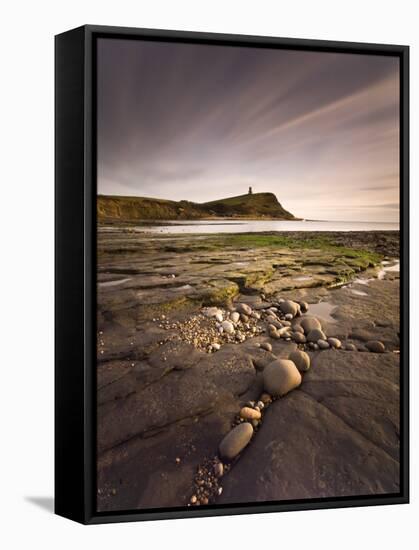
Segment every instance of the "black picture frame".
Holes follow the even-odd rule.
[[[55,309],[55,513],[85,524],[287,511],[409,503],[409,47],[405,46],[188,32],[86,25],[57,35],[55,41]],[[95,99],[96,42],[97,38],[127,38],[176,42],[250,46],[260,48],[281,48],[330,52],[346,52],[397,56],[400,60],[400,217],[401,261],[400,382],[401,386],[400,435],[401,440],[400,457],[401,470],[400,493],[382,495],[268,503],[144,510],[97,513],[95,507],[96,485],[96,388],[95,384],[96,350],[95,334],[96,300],[96,109]]]

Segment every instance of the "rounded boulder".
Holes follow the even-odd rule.
[[[313,329],[308,332],[307,337],[307,341],[310,342],[317,343],[318,340],[326,340],[326,336],[321,329]]]
[[[283,396],[300,385],[302,380],[301,375],[294,362],[290,360],[282,359],[277,359],[268,365],[263,372],[263,382],[265,391],[271,395],[276,396]]]
[[[379,341],[368,341],[365,345],[366,348],[371,352],[377,353],[381,353],[385,352],[385,347],[383,343]]]
[[[285,300],[279,304],[279,307],[283,314],[288,315],[286,314],[291,314],[293,318],[294,317],[298,314],[300,310],[300,306],[296,302],[289,300]]]
[[[304,343],[306,342],[306,338],[305,335],[298,332],[293,332],[295,333],[292,333],[292,340],[298,344]]]
[[[319,322],[317,318],[313,317],[304,317],[301,321],[300,325],[303,329],[306,334],[313,330],[322,330],[322,327],[320,322]]]
[[[240,424],[234,428],[224,437],[219,446],[219,454],[221,458],[228,460],[232,460],[247,446],[251,439],[254,431],[252,426],[249,422],[245,422]]]
[[[345,345],[345,349],[348,351],[357,351],[357,350],[356,346],[352,343],[348,343]]]
[[[236,305],[236,311],[241,314],[246,314],[244,315],[250,316],[252,313],[252,308],[248,305],[244,303],[240,303]]]
[[[296,324],[292,326],[293,331],[297,333],[297,332],[303,334],[304,334],[304,331],[303,326],[302,328],[300,324]]]
[[[319,339],[317,342],[319,349],[323,350],[331,348],[329,342],[325,341],[326,340]]]
[[[341,348],[342,345],[340,340],[336,338],[332,337],[331,337],[327,339],[327,341],[331,347],[337,349]]]
[[[308,303],[304,301],[300,301],[299,303],[301,310],[302,313],[306,313],[308,311],[309,307]]]
[[[229,321],[224,321],[221,326],[222,326],[223,330],[228,334],[233,334],[234,332],[234,325]]]
[[[268,342],[264,342],[260,344],[260,348],[265,350],[269,352],[272,352],[272,345]]]
[[[293,351],[289,356],[289,359],[296,365],[297,369],[301,372],[305,372],[309,370],[310,366],[310,357],[306,352],[299,350],[295,350],[297,351]]]
[[[240,412],[240,417],[247,420],[259,420],[261,417],[261,412],[257,410],[250,407],[243,407]]]
[[[230,320],[235,324],[239,321],[240,317],[240,314],[237,312],[232,312],[230,316]]]

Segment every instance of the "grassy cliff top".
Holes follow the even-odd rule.
[[[283,208],[273,193],[255,193],[221,199],[204,203],[196,203],[189,201],[174,201],[143,197],[138,197],[99,195],[97,199],[97,207],[98,219],[99,223],[114,222],[134,222],[144,220],[166,220],[209,219],[227,218],[236,219],[265,219],[296,220],[294,216]]]

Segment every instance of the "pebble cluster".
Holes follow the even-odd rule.
[[[188,506],[194,506],[207,505],[214,501],[222,492],[221,479],[224,474],[228,472],[230,468],[230,464],[224,464],[217,455],[211,459],[206,460],[197,470],[194,480],[194,489],[193,494],[190,498]]]
[[[231,430],[227,433],[219,444],[218,455],[211,460],[206,462],[198,468],[194,481],[194,491],[188,505],[204,505],[211,504],[223,492],[220,483],[220,479],[231,467],[239,457],[241,453],[250,442],[261,425],[264,414],[271,403],[301,384],[301,376],[297,367],[291,360],[284,360],[278,359],[268,365],[264,371],[264,390],[257,401],[248,401],[243,405],[233,421]],[[308,370],[310,363],[310,357],[303,352],[298,352],[307,356],[308,366],[304,364],[304,369]]]
[[[194,480],[194,486],[193,493],[189,501],[188,506],[208,505],[214,502],[222,493],[221,479],[230,469],[234,460],[248,443],[258,428],[262,420],[262,414],[273,400],[269,394],[263,393],[260,397],[260,401],[250,401],[245,404],[233,421],[232,426],[232,430],[225,436],[220,444],[218,455],[206,461],[198,467]]]
[[[277,303],[261,312],[261,319],[267,324],[266,331],[269,336],[273,339],[282,339],[295,342],[300,350],[309,351],[325,350],[330,348],[351,351],[362,351],[365,349],[372,352],[381,353],[385,352],[385,346],[382,342],[376,341],[369,341],[365,345],[358,348],[354,344],[350,342],[343,344],[340,339],[333,337],[327,337],[321,323],[317,318],[307,315],[301,315],[308,312],[310,306],[305,302],[295,302],[291,300],[287,300],[279,299]],[[264,343],[259,346],[268,351],[272,351],[272,346],[268,343]]]
[[[214,325],[208,322],[208,320],[204,315],[200,314],[193,315],[184,321],[171,321],[164,315],[158,318],[152,320],[159,323],[159,327],[168,330],[175,330],[179,338],[184,341],[191,344],[196,348],[202,351],[209,351],[212,344],[214,343],[218,344],[220,340],[219,334]]]
[[[281,299],[255,312],[248,304],[240,303],[228,310],[216,307],[203,308],[199,314],[190,317],[184,321],[171,322],[165,315],[152,320],[167,330],[176,330],[179,337],[202,351],[212,353],[220,350],[222,345],[228,343],[237,344],[266,332],[273,339],[281,339],[295,342],[300,350],[309,351],[325,350],[331,348],[352,351],[361,351],[366,350],[378,353],[385,352],[384,343],[377,341],[370,341],[360,348],[349,342],[345,345],[336,337],[327,337],[321,324],[317,318],[302,314],[308,313],[309,305],[305,301],[298,302]],[[257,345],[268,351],[272,352],[272,346],[268,341]]]
[[[244,404],[233,420],[231,429],[220,442],[217,456],[200,466],[194,480],[194,492],[190,499],[189,505],[207,505],[214,501],[223,491],[219,480],[232,466],[260,428],[263,421],[263,416],[270,404],[300,386],[302,382],[302,374],[308,371],[311,365],[310,357],[305,350],[343,349],[342,342],[337,338],[327,337],[319,320],[310,316],[301,316],[310,309],[307,303],[280,299],[277,304],[255,312],[246,304],[238,304],[235,309],[227,313],[218,308],[207,308],[201,313],[206,317],[215,320],[215,327],[220,335],[227,334],[229,338],[235,336],[239,322],[246,323],[252,318],[267,325],[266,330],[270,338],[292,340],[298,344],[298,349],[290,353],[288,359],[276,358],[263,369],[263,392],[257,401],[249,401]],[[370,351],[380,353],[385,351],[384,343],[377,341],[366,342],[365,348]],[[258,345],[267,351],[272,353],[272,346],[268,341]],[[354,344],[346,343],[345,350],[352,351],[357,349]]]
[[[172,322],[164,315],[158,318],[152,320],[159,323],[159,327],[168,330],[176,330],[179,337],[184,341],[194,345],[197,349],[211,353],[218,351],[222,345],[228,343],[237,344],[261,334],[265,331],[262,326],[258,323],[260,316],[257,312],[253,312],[248,305],[246,308],[236,308],[229,310],[213,307],[205,308],[198,314],[194,315],[183,321],[178,321]],[[242,312],[239,311],[249,311],[249,316]]]

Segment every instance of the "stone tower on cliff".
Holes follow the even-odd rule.
[[[248,192],[249,195],[253,194],[252,193],[252,188],[250,185]]]

